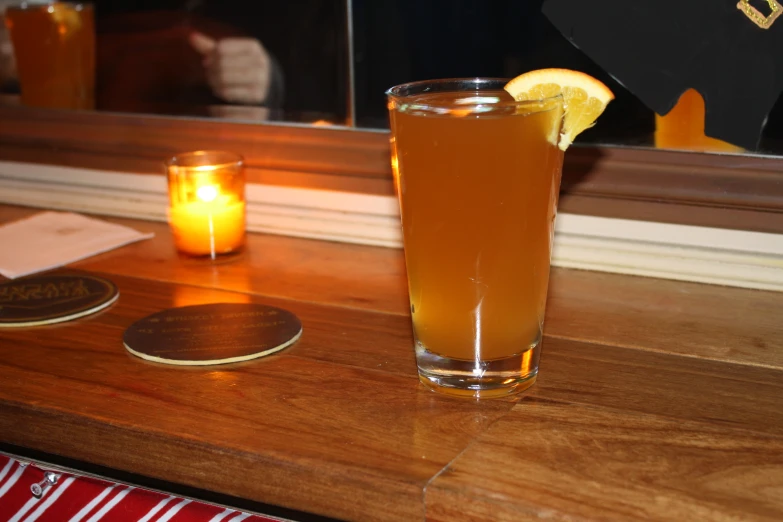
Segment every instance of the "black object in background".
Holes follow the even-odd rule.
[[[587,2],[583,0],[545,0],[543,12],[571,42],[617,79],[649,107],[662,116],[674,106],[682,93],[690,87],[699,91],[705,99],[705,134],[751,150],[757,149],[764,123],[783,87],[783,21],[764,29],[757,26],[738,8],[735,0],[682,0],[675,3],[656,0],[603,0],[599,2]]]
[[[388,128],[388,118],[384,93],[389,87],[405,82],[440,78],[481,76],[509,78],[530,70],[551,67],[569,68],[586,72],[607,84],[616,96],[597,125],[579,136],[578,143],[617,143],[643,145],[652,143],[655,116],[641,102],[563,37],[541,12],[542,0],[353,0],[356,79],[355,83],[357,126],[364,127]]]

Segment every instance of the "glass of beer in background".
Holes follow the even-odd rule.
[[[394,87],[387,92],[391,126],[392,163],[400,205],[419,380],[432,389],[452,395],[480,398],[502,396],[524,390],[534,383],[538,371],[556,211],[563,156],[557,145],[564,110],[561,97],[519,103],[503,90],[505,80],[476,78],[415,82]]]
[[[63,2],[43,3],[28,2],[5,8],[5,22],[11,37],[21,91],[21,102],[28,106],[52,108],[94,109],[95,71],[95,33],[93,8],[91,4]]]

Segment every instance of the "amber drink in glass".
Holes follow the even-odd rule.
[[[560,97],[518,103],[503,90],[504,80],[479,78],[418,82],[397,86],[387,92],[392,134],[392,162],[400,205],[419,380],[434,390],[449,394],[480,398],[501,396],[524,390],[534,383],[538,371],[556,210],[563,156],[556,145],[564,112]]]
[[[48,3],[30,2],[8,7],[5,11],[5,22],[11,37],[21,90],[21,100],[24,105],[49,108],[92,109],[95,104],[95,32],[93,6],[88,3],[54,2]]]

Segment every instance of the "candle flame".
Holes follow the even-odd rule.
[[[204,202],[210,202],[214,201],[217,197],[219,193],[218,188],[212,185],[208,185],[199,187],[196,192],[198,199]]]

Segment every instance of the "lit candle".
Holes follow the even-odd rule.
[[[169,190],[171,204],[168,217],[177,249],[183,253],[195,256],[209,256],[215,258],[220,255],[236,252],[245,244],[245,217],[244,180],[242,176],[241,159],[226,164],[225,158],[213,158],[215,154],[229,154],[213,152],[201,152],[178,155],[169,164]],[[210,159],[219,161],[210,165]]]

